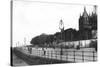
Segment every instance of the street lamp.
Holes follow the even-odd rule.
[[[59,29],[61,30],[61,40],[63,40],[63,34],[62,34],[64,30],[64,24],[61,18],[59,25]],[[60,55],[62,55],[62,43],[61,46],[61,51]],[[62,60],[62,57],[61,58]]]

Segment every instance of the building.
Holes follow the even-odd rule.
[[[79,22],[79,29],[81,36],[82,39],[88,39],[97,38],[97,9],[96,11],[97,7],[95,5],[94,7],[94,11],[90,14],[88,14],[85,7],[84,6],[84,11],[82,15],[80,15]]]

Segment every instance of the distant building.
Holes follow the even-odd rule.
[[[84,11],[82,15],[80,15],[79,22],[79,30],[81,33],[80,32],[82,39],[86,39],[97,38],[97,11],[96,13],[97,9],[96,11],[97,7],[95,5],[94,7],[94,11],[90,14],[88,14],[85,7],[84,6]]]

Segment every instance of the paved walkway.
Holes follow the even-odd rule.
[[[28,64],[28,65],[40,65],[47,64],[51,64],[64,63],[70,63],[70,62],[58,60],[54,59],[51,59],[47,58],[49,59],[45,58],[41,58],[36,56],[28,55],[24,53],[22,53],[22,52],[18,50],[14,50],[15,54],[26,62],[27,64],[23,65],[25,64],[21,64],[24,66]],[[20,66],[21,66],[21,65],[20,64]]]
[[[13,55],[13,66],[27,66],[28,64],[21,59],[19,58],[14,54]]]

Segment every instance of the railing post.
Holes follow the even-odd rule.
[[[48,59],[49,57],[49,50],[48,52]]]
[[[67,55],[66,53],[66,61],[68,61],[68,51],[66,51]]]
[[[84,63],[84,51],[82,51],[82,60]]]
[[[51,51],[51,60],[52,58],[52,49]]]
[[[55,51],[55,54],[57,60],[57,51]]]
[[[52,58],[52,49],[51,51],[51,60]]]
[[[93,61],[95,61],[94,50],[93,52]]]
[[[62,45],[61,48],[60,55],[62,61]]]
[[[73,51],[74,53],[74,63],[75,61],[75,51]]]
[[[48,59],[50,56],[49,55],[50,51],[48,51]]]
[[[39,51],[39,58],[40,56],[40,49]]]

